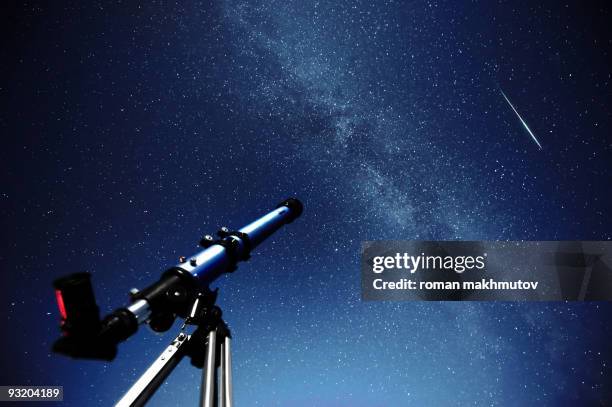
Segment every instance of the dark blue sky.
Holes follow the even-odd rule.
[[[105,405],[115,402],[172,338],[144,329],[122,346],[117,360],[109,364],[64,359],[48,351],[59,331],[51,281],[63,273],[92,271],[99,304],[105,312],[126,303],[128,288],[148,286],[181,255],[190,255],[200,237],[224,224],[238,228],[290,195],[305,202],[305,215],[261,246],[250,262],[220,282],[220,303],[235,336],[234,371],[236,404],[251,406],[564,405],[612,404],[609,303],[365,303],[360,300],[359,241],[379,239],[440,239],[517,240],[610,239],[612,137],[609,10],[597,3],[476,1],[384,2],[229,1],[176,4],[120,2],[29,3],[3,7],[0,129],[2,133],[0,209],[2,216],[1,275],[3,343],[1,384],[64,385],[65,405]],[[192,405],[197,399],[200,373],[185,362],[153,399],[151,405]],[[544,147],[540,151],[502,97],[501,87]]]

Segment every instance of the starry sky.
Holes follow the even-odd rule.
[[[90,270],[102,312],[125,305],[129,288],[148,286],[180,256],[193,253],[201,236],[222,226],[241,227],[289,196],[297,196],[306,204],[303,216],[264,243],[236,273],[218,279],[219,303],[234,334],[234,398],[238,406],[612,405],[610,303],[525,303],[361,302],[358,248],[362,240],[391,239],[542,240],[610,240],[612,99],[610,10],[603,2],[519,1],[258,1],[222,0],[197,2],[27,2],[3,5],[0,96],[1,174],[0,314],[3,322],[0,384],[64,385],[65,405],[107,405],[119,399],[177,332],[178,325],[162,336],[144,327],[122,346],[115,362],[74,361],[49,353],[59,330],[51,280],[67,273]],[[201,374],[185,361],[151,400],[151,406],[195,405]],[[502,89],[542,144],[540,151],[502,96]]]

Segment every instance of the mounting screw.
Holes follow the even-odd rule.
[[[214,240],[213,236],[209,235],[205,235],[200,241],[200,246],[207,248],[213,245],[215,240]]]

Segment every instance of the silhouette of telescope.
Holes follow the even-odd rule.
[[[200,242],[202,250],[189,257],[181,257],[178,264],[164,272],[157,282],[142,290],[132,292],[130,304],[113,312],[104,318],[100,318],[91,283],[90,273],[76,273],[53,281],[61,319],[61,328],[63,335],[53,346],[53,351],[76,358],[85,358],[111,360],[117,355],[117,344],[135,333],[141,323],[147,323],[154,331],[163,332],[171,327],[176,317],[187,318],[195,298],[206,290],[216,298],[216,293],[209,290],[209,285],[221,275],[235,270],[238,263],[250,259],[250,252],[284,225],[290,223],[302,214],[303,208],[302,204],[297,198],[289,198],[281,203],[273,210],[238,230],[231,230],[224,227],[219,230],[216,237],[205,235]]]

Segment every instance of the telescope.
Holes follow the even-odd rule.
[[[168,331],[177,317],[185,319],[180,333],[117,405],[122,406],[143,405],[172,370],[184,355],[190,356],[193,366],[205,368],[202,386],[201,405],[231,407],[231,381],[229,348],[231,335],[227,326],[221,317],[221,310],[215,305],[217,290],[211,291],[209,285],[223,274],[233,272],[239,262],[248,260],[253,249],[284,225],[293,222],[303,211],[302,203],[297,198],[289,198],[277,205],[275,209],[236,231],[222,226],[215,237],[206,234],[200,241],[201,250],[190,257],[180,256],[178,264],[165,271],[157,282],[142,290],[131,290],[130,303],[101,319],[94,295],[89,273],[75,273],[54,281],[55,294],[61,317],[60,327],[63,335],[53,345],[54,352],[76,358],[112,360],[116,357],[118,344],[137,332],[139,325],[145,323],[156,332]],[[220,378],[218,399],[214,399],[215,385]],[[195,326],[194,332],[186,333],[187,326]],[[214,371],[218,367],[221,373]]]

